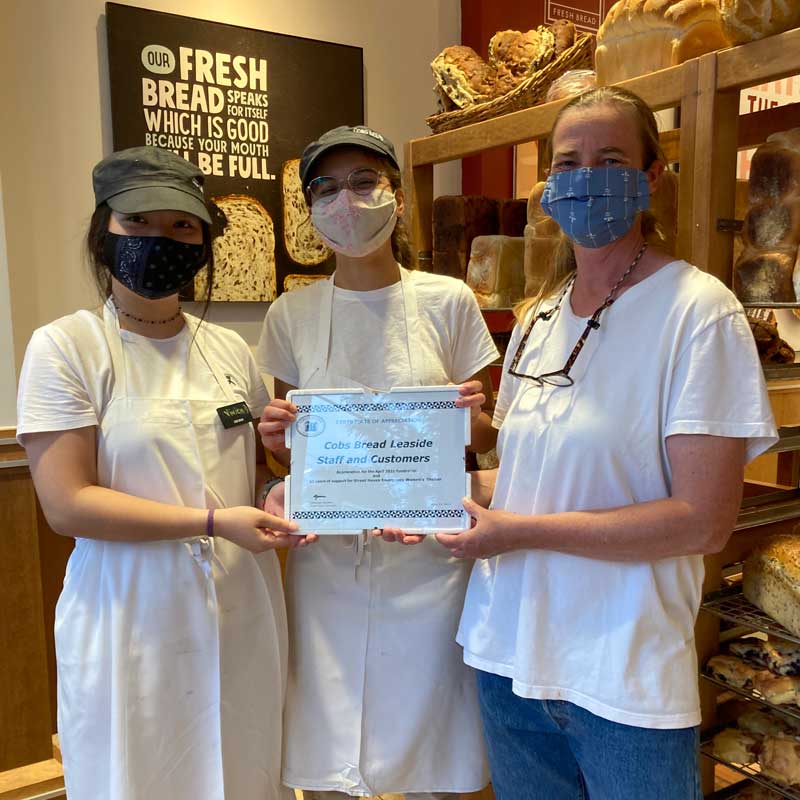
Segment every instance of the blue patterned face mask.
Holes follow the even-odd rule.
[[[640,212],[649,208],[649,186],[646,172],[630,167],[600,167],[596,168],[580,168],[551,174],[547,179],[541,202],[543,210],[558,223],[567,237],[576,243],[587,248],[603,247],[625,235],[631,228]]]

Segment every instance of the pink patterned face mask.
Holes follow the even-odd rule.
[[[394,229],[397,216],[397,203],[393,193],[389,193],[387,189],[376,187],[370,195],[360,196],[347,189],[342,189],[330,200],[316,201],[311,209],[311,219],[322,240],[336,252],[352,257],[363,257],[375,251],[389,239]]]

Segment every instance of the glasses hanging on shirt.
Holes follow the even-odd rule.
[[[549,321],[557,314],[568,291],[575,281],[575,275],[571,277],[560,294],[554,306],[546,311],[535,314],[521,339],[507,372],[511,376],[532,381],[539,386],[548,385],[556,387],[566,387],[574,384],[574,380],[570,375],[570,371],[584,346],[589,334],[600,327],[599,321],[603,311],[615,302],[617,291],[639,262],[647,248],[646,241],[629,267],[612,288],[605,300],[595,311],[588,320],[585,328],[563,367],[559,370],[535,376],[516,371],[534,325],[538,320]]]

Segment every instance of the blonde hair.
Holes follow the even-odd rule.
[[[560,110],[553,125],[546,147],[546,160],[551,161],[554,134],[563,116],[572,111],[582,111],[598,106],[605,105],[631,112],[638,128],[643,151],[643,168],[648,169],[656,160],[666,165],[666,159],[660,144],[657,122],[651,108],[637,95],[621,87],[606,86],[592,89],[575,97]],[[538,308],[542,301],[560,291],[571,278],[577,268],[573,245],[570,239],[561,231],[550,270],[536,294],[520,302],[513,310],[520,323],[532,308]],[[665,237],[654,215],[649,210],[640,214],[640,223],[643,236],[652,243],[663,244]]]

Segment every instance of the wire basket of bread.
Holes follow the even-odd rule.
[[[495,34],[489,44],[489,61],[485,61],[471,48],[461,45],[445,48],[430,65],[437,83],[435,89],[440,111],[425,120],[435,134],[528,108],[543,102],[552,83],[566,71],[592,67],[594,38],[591,34],[577,33],[571,23],[562,20],[549,27],[545,26],[527,32],[502,31]]]

